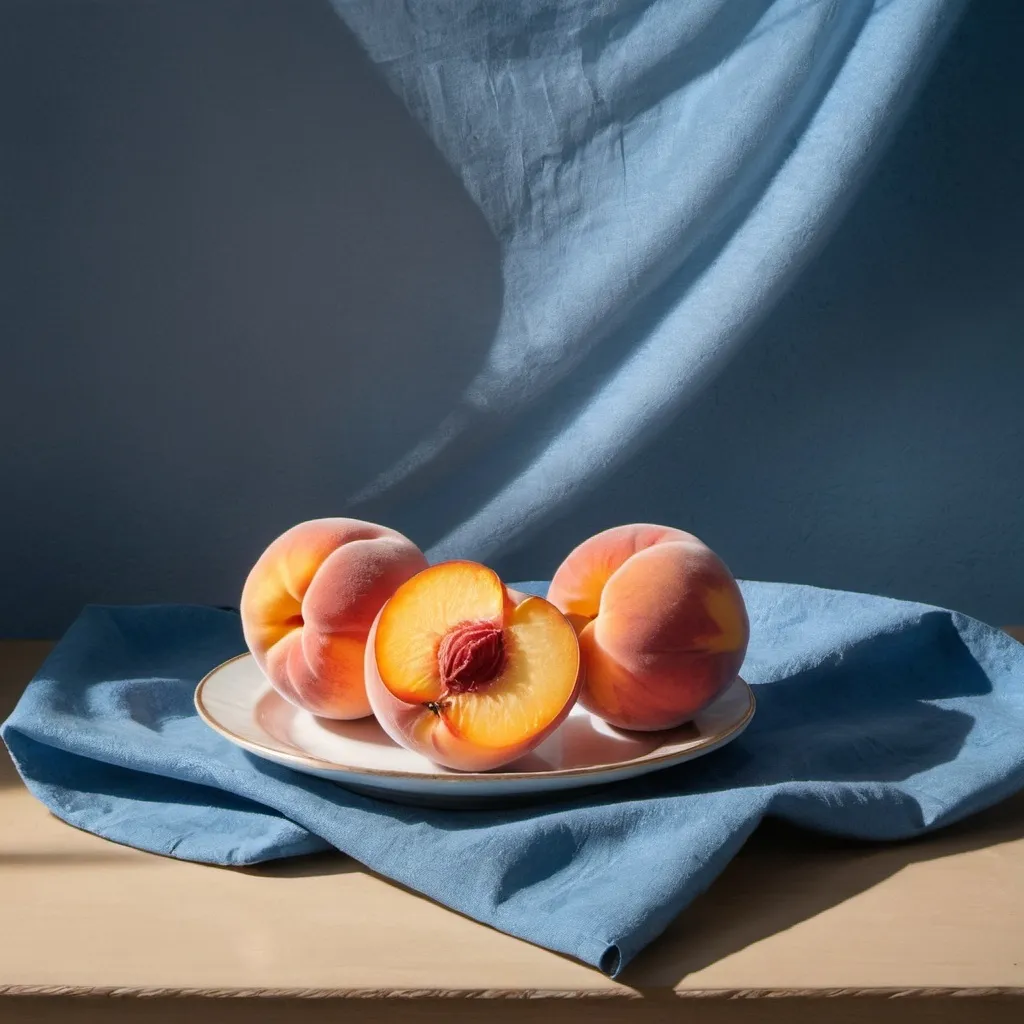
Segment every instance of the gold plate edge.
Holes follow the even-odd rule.
[[[748,703],[746,712],[731,728],[689,749],[659,756],[644,755],[624,761],[614,762],[582,768],[558,769],[547,772],[515,772],[432,774],[355,767],[321,759],[304,753],[292,753],[239,735],[216,721],[202,703],[202,692],[207,682],[217,673],[236,661],[252,657],[251,652],[243,652],[217,665],[200,680],[195,691],[193,701],[199,716],[214,731],[238,743],[247,749],[262,750],[278,759],[286,758],[308,767],[375,778],[418,780],[434,782],[457,783],[473,781],[494,783],[584,777],[625,770],[632,767],[657,765],[676,760],[690,753],[720,746],[747,726],[756,711],[756,697],[749,683],[740,676],[735,677],[745,686]]]

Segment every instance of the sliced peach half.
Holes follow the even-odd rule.
[[[365,673],[370,706],[384,730],[396,742],[444,766],[463,771],[484,771],[508,764],[534,748],[563,721],[576,701],[581,683],[579,646],[574,630],[562,613],[546,600],[509,590],[491,569],[472,561],[450,561],[426,568],[399,586],[378,614],[367,641]]]

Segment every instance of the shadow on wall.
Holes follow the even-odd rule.
[[[4,153],[0,213],[0,327],[3,333],[3,371],[0,375],[0,472],[7,485],[0,511],[0,635],[55,635],[86,602],[184,600],[219,604],[235,600],[248,566],[272,537],[296,520],[335,513],[345,499],[408,449],[450,410],[487,355],[501,307],[498,244],[456,178],[367,62],[325,0],[193,0],[157,4],[56,2],[7,4],[0,13],[0,143]]]
[[[882,163],[828,245],[715,384],[627,466],[494,566],[509,579],[546,579],[571,547],[599,529],[630,520],[664,522],[692,530],[719,551],[737,575],[880,593],[950,606],[996,624],[1024,622],[1024,420],[1020,396],[1024,373],[1024,219],[1024,121],[1020,97],[1024,96],[1024,14],[1015,0],[969,5],[967,14]]]

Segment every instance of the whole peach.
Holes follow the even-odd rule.
[[[257,560],[244,583],[240,609],[245,640],[256,661],[275,689],[288,701],[322,718],[355,719],[371,714],[364,680],[364,651],[369,630],[379,610],[399,585],[429,564],[420,549],[405,536],[384,526],[347,518],[325,518],[298,523],[275,539]]]
[[[657,730],[675,727],[690,720],[738,676],[749,641],[749,620],[740,589],[725,563],[697,537],[681,530],[650,524],[634,524],[608,529],[589,538],[572,551],[554,574],[547,598],[567,616],[577,630],[585,676],[579,703],[614,726],[636,730]]]

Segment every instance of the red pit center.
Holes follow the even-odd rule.
[[[472,692],[487,684],[497,677],[504,666],[506,655],[503,629],[490,622],[467,622],[456,625],[443,637],[439,645],[437,656],[441,682],[447,692],[454,693]]]

